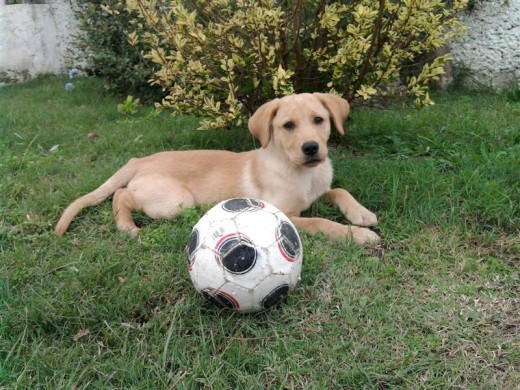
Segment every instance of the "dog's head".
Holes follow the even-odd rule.
[[[331,120],[340,134],[344,134],[343,124],[349,113],[349,105],[346,100],[331,94],[318,93],[310,94],[302,94],[292,95],[271,101],[261,106],[250,119],[248,125],[251,132],[261,143],[262,148],[272,147],[280,151],[294,164],[298,166],[313,167],[325,161],[328,153],[327,142],[330,135]]]

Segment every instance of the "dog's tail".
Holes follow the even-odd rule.
[[[133,162],[138,159],[132,159],[97,189],[77,199],[68,206],[63,213],[56,226],[54,231],[56,235],[61,236],[66,232],[75,216],[83,209],[90,206],[94,206],[99,204],[117,191],[118,189],[126,186],[136,173]]]

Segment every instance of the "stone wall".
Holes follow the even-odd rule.
[[[72,42],[72,37],[77,31],[77,24],[74,18],[70,1],[56,0],[49,0],[44,4],[26,4],[6,5],[0,4],[0,82],[21,81],[38,75],[47,73],[58,74],[65,73],[67,68],[74,65],[74,52]]]
[[[474,8],[463,15],[463,21],[466,26],[466,33],[455,42],[450,45],[455,61],[456,69],[466,68],[470,70],[464,72],[468,75],[466,82],[476,87],[484,86],[509,87],[515,83],[520,83],[520,0],[477,0]]]

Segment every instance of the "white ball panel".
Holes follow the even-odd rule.
[[[200,234],[200,240],[208,247],[214,250],[222,243],[223,239],[231,234],[236,234],[236,225],[232,219],[219,218],[210,220],[201,228],[198,227],[198,223],[195,227],[199,230]]]
[[[295,272],[298,273],[301,271],[302,257],[301,255],[294,259],[288,260],[282,253],[281,246],[279,242],[274,242],[268,249],[268,253],[269,265],[273,274],[282,275],[288,275]]]
[[[193,260],[189,269],[190,276],[195,287],[199,291],[205,288],[210,287],[217,289],[225,283],[225,278],[224,271],[217,261],[215,252],[207,247],[204,244],[195,252]]]
[[[263,247],[267,247],[276,241],[276,229],[278,225],[278,220],[274,214],[263,209],[257,209],[259,210],[248,212],[242,212],[234,218],[238,231],[253,239],[256,246]]]
[[[242,287],[235,284],[231,282],[228,282],[221,287],[220,290],[228,294],[233,299],[237,302],[239,306],[236,310],[240,312],[252,312],[260,310],[255,306],[253,290]]]
[[[258,302],[262,309],[266,309],[281,302],[286,297],[288,293],[294,289],[296,285],[290,284],[290,278],[286,275],[271,275],[270,277],[265,279],[254,291],[254,303]]]
[[[235,274],[225,270],[224,276],[226,280],[239,286],[249,289],[253,289],[263,280],[271,275],[272,271],[271,267],[269,265],[269,260],[267,256],[269,252],[265,249],[256,247],[257,255],[256,261],[254,267],[246,273],[242,274]]]

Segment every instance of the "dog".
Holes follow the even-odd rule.
[[[255,150],[239,153],[217,150],[173,151],[162,152],[141,158],[133,158],[97,189],[75,200],[64,211],[55,229],[55,234],[61,237],[67,230],[72,220],[84,207],[97,205],[113,194],[113,213],[118,230],[137,237],[139,230],[132,218],[132,211],[139,210],[152,218],[173,219],[187,208],[215,203],[229,198],[244,197],[262,199],[274,205],[286,214],[298,228],[311,234],[322,233],[332,238],[352,240],[359,244],[376,243],[381,238],[367,227],[377,224],[377,216],[358,203],[350,193],[340,188],[331,189],[333,170],[328,154],[327,142],[330,135],[332,121],[340,135],[344,134],[343,124],[348,116],[350,108],[346,100],[332,94],[320,93],[304,93],[278,98],[264,104],[252,115],[248,122],[249,131],[259,140],[261,147]],[[309,208],[312,203],[323,196],[338,208],[354,226],[341,224],[327,219],[300,216],[301,212]]]

